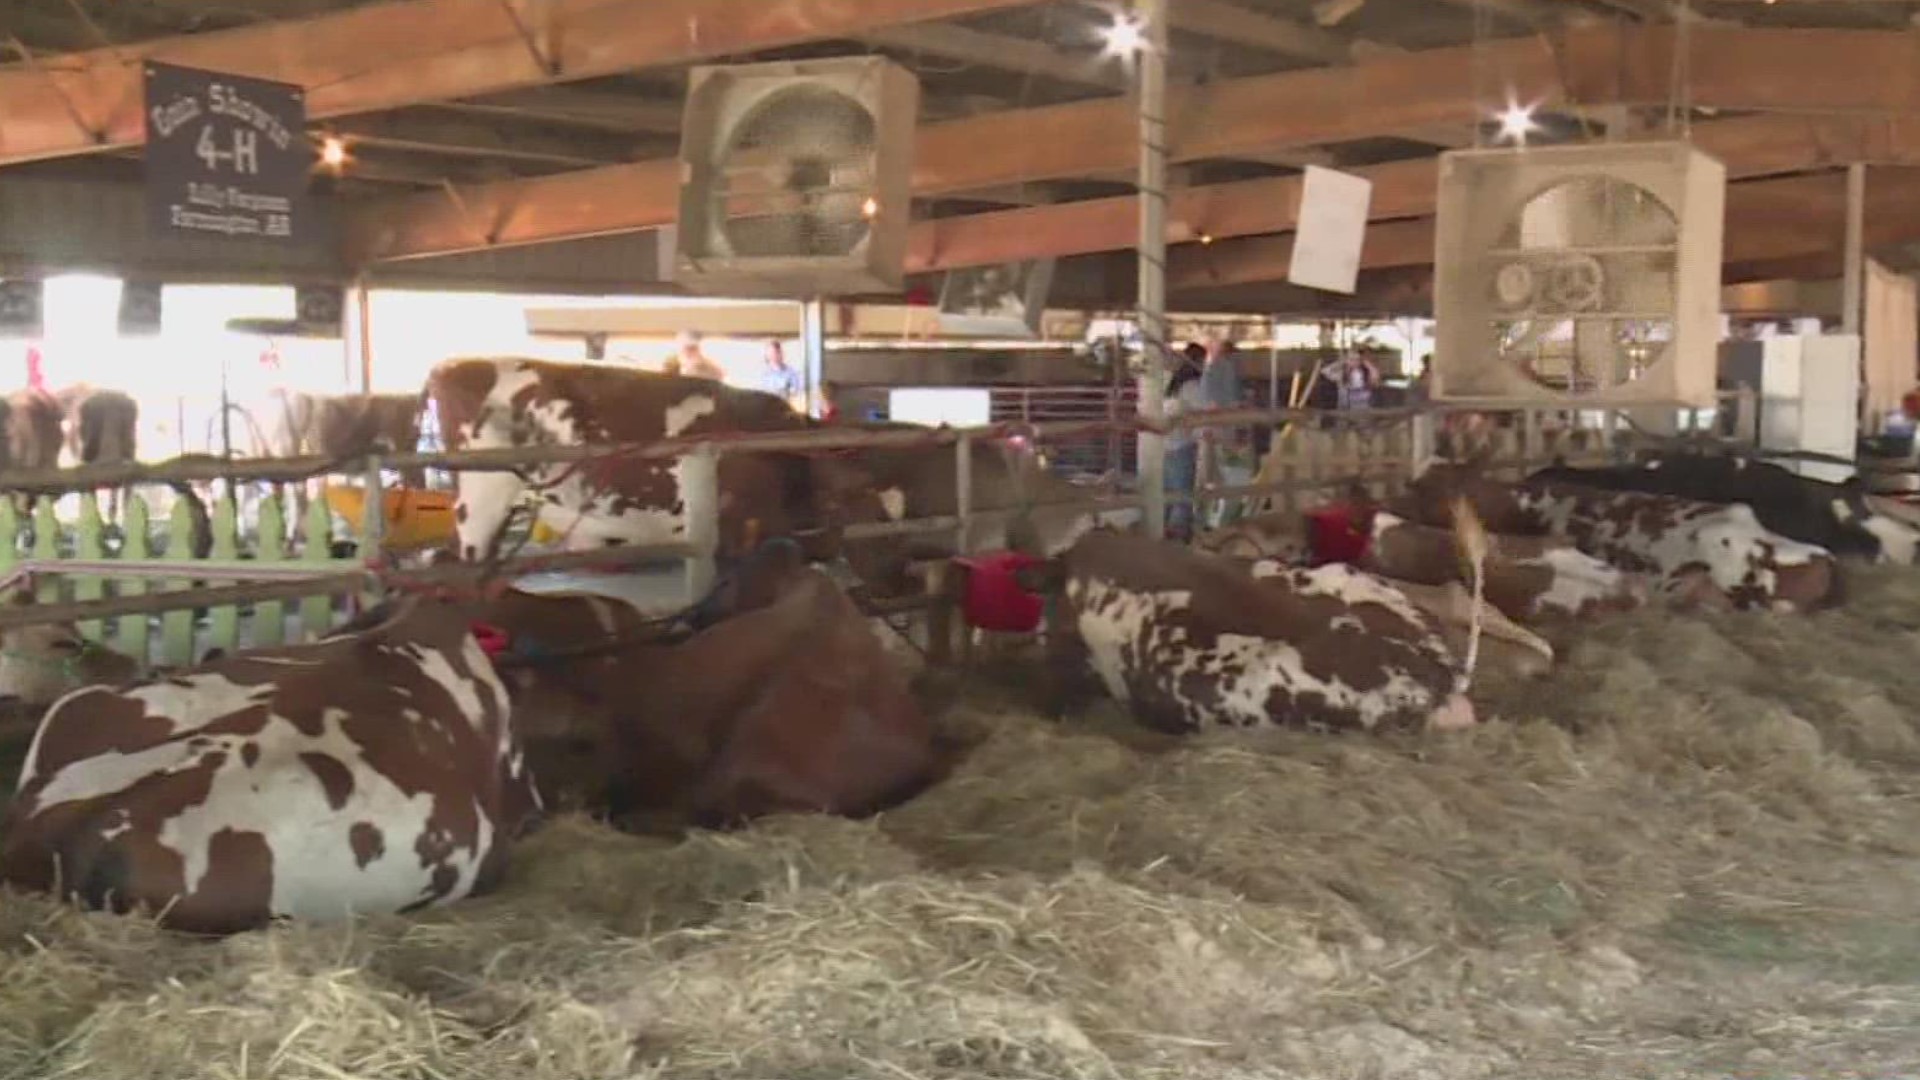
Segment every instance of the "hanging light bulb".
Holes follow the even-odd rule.
[[[1138,55],[1146,46],[1145,29],[1139,20],[1128,14],[1121,13],[1116,15],[1114,21],[1104,32],[1104,50],[1107,55],[1128,58]]]
[[[336,136],[327,136],[322,143],[320,156],[322,163],[328,167],[336,170],[343,166],[347,159],[347,149],[344,141]]]
[[[1532,116],[1532,109],[1514,102],[1509,104],[1507,108],[1499,115],[1500,135],[1503,139],[1524,143],[1527,135],[1537,128]]]

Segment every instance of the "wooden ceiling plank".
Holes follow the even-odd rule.
[[[1168,128],[1181,134],[1169,151],[1175,161],[1190,161],[1361,139],[1381,130],[1470,121],[1477,111],[1470,94],[1475,63],[1542,100],[1558,101],[1560,63],[1546,41],[1525,39],[1416,53],[1338,68],[1314,68],[1174,89]],[[1018,183],[1126,172],[1135,167],[1137,118],[1131,101],[1115,98],[984,114],[923,126],[916,143],[914,194],[929,197]],[[495,242],[510,245],[649,228],[671,223],[677,211],[677,162],[663,159],[467,190],[462,197],[473,206],[513,205],[520,208]],[[356,263],[457,253],[472,241],[463,216],[445,200],[429,196],[385,202],[353,211],[348,242],[349,255]]]
[[[1213,39],[1251,47],[1279,55],[1326,64],[1343,64],[1353,59],[1353,43],[1344,36],[1318,27],[1252,11],[1221,0],[1180,0],[1169,5],[1170,24],[1173,28]]]
[[[959,62],[1124,93],[1131,89],[1131,80],[1119,66],[1097,60],[1083,60],[1063,54],[1047,43],[984,32],[953,24],[923,24],[886,28],[863,35],[866,41],[906,51],[917,52]]]
[[[1762,264],[1838,251],[1843,245],[1844,175],[1836,171],[1823,174],[1749,180],[1729,186],[1723,261],[1727,264]],[[1168,284],[1169,290],[1222,287],[1286,279],[1294,239],[1288,234],[1251,237],[1206,245],[1187,243],[1174,248],[1169,259]],[[1869,187],[1865,243],[1871,249],[1920,239],[1920,188],[1910,183],[1883,183]],[[1361,261],[1364,270],[1431,265],[1433,254],[1433,219],[1425,218],[1385,223],[1369,227]]]
[[[0,68],[0,165],[139,145],[143,138],[142,71],[128,59],[149,59],[286,81],[306,87],[309,116],[321,119],[603,75],[643,67],[685,63],[826,39],[853,37],[880,28],[1026,6],[1036,0],[845,0],[779,3],[754,0],[547,0],[541,34],[558,43],[553,74],[532,54],[500,0],[400,0],[308,18],[170,38],[51,58],[45,74],[18,67]],[[87,131],[72,118],[62,95],[76,102]]]
[[[908,255],[910,269],[920,271],[1112,250],[1133,246],[1137,238],[1137,205],[1132,195],[1028,209],[986,213],[919,223],[914,229]],[[1855,160],[1887,164],[1920,165],[1920,121],[1894,124],[1845,117],[1811,118],[1762,115],[1696,124],[1693,129],[1695,144],[1725,163],[1734,180],[1839,166]],[[1182,243],[1207,235],[1219,239],[1294,229],[1301,178],[1283,177],[1188,188],[1173,192],[1167,214],[1169,242]],[[1370,214],[1376,221],[1433,214],[1437,191],[1437,160],[1419,159],[1347,170],[1374,182]]]
[[[433,108],[485,116],[563,124],[616,133],[676,134],[684,112],[680,102],[558,86],[432,104]]]
[[[1472,94],[1474,70],[1543,109],[1641,96],[1654,72],[1637,60],[1623,68],[1618,59],[1671,30],[1609,26],[1566,33],[1554,45],[1537,37],[1410,53],[1389,59],[1230,80],[1174,91],[1169,128],[1179,134],[1169,152],[1175,161],[1228,158],[1291,147],[1325,145],[1426,126],[1471,123],[1481,118]],[[1818,166],[1820,155],[1902,160],[1912,146],[1912,122],[1899,114],[1920,112],[1920,82],[1914,78],[1862,79],[1859,71],[1905,72],[1914,47],[1909,35],[1870,31],[1728,30],[1706,26],[1692,31],[1704,51],[1796,61],[1777,71],[1695,58],[1694,99],[1699,104],[1786,100],[1785,85],[1799,81],[1869,117],[1766,116],[1762,127],[1720,127],[1749,119],[1695,124],[1695,135],[1714,129],[1723,140],[1757,132],[1758,143],[1744,148],[1759,169],[1778,153],[1782,171]],[[1104,99],[961,118],[922,127],[916,149],[914,191],[923,198],[1007,184],[1123,172],[1135,166],[1135,112],[1127,99]],[[515,245],[655,227],[671,222],[677,208],[674,161],[650,161],[467,190],[462,196],[475,205],[514,205],[515,217],[496,242]],[[468,250],[472,233],[443,198],[387,200],[354,212],[348,255],[359,262],[422,257]],[[1658,82],[1664,95],[1667,72],[1660,68]]]

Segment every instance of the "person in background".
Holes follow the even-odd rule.
[[[1432,357],[1428,356],[1421,360],[1419,373],[1409,386],[1408,400],[1411,405],[1420,406],[1427,404],[1431,399]]]
[[[724,381],[726,372],[702,351],[700,343],[703,337],[696,331],[682,331],[676,338],[677,352],[663,367],[668,373]]]
[[[1200,475],[1227,485],[1236,485],[1251,481],[1254,469],[1249,459],[1249,433],[1245,427],[1210,427],[1200,433]],[[1203,367],[1202,384],[1207,407],[1213,409],[1236,409],[1244,406],[1244,392],[1231,342],[1221,332],[1207,334],[1204,345],[1189,345],[1189,356],[1197,350]],[[1214,507],[1215,525],[1225,525],[1238,517],[1239,499],[1218,501]]]
[[[797,410],[804,408],[801,380],[798,372],[787,365],[782,344],[778,339],[767,341],[763,357],[763,369],[760,376],[760,390],[782,398]]]
[[[1168,420],[1209,408],[1209,404],[1202,384],[1205,350],[1197,345],[1190,345],[1170,379],[1165,393],[1165,415]],[[1199,444],[1194,429],[1175,429],[1165,436],[1165,488],[1170,496],[1194,494],[1197,484]],[[1194,519],[1193,506],[1190,502],[1170,501],[1167,510],[1167,536],[1182,541],[1190,538]]]
[[[1338,408],[1342,410],[1371,408],[1373,390],[1379,380],[1378,368],[1362,354],[1350,351],[1337,362],[1326,367],[1322,375],[1334,383],[1338,391]]]

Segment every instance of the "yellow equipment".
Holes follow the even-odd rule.
[[[401,488],[382,491],[385,516],[383,547],[391,551],[406,551],[439,547],[455,539],[454,492]],[[365,489],[361,486],[328,484],[323,495],[330,510],[345,519],[351,532],[357,537],[364,521]]]

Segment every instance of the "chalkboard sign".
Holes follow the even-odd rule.
[[[320,240],[308,193],[313,150],[305,132],[304,93],[298,86],[148,62],[145,66],[145,165],[149,228],[156,235],[236,236],[262,238],[292,245]]]
[[[123,281],[118,313],[118,329],[121,336],[150,336],[160,334],[162,327],[162,302],[163,284],[158,281],[130,278]]]
[[[44,336],[43,297],[42,282],[34,279],[0,280],[0,338],[38,338]]]

